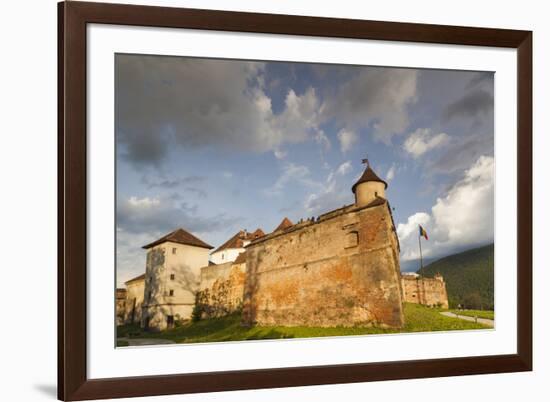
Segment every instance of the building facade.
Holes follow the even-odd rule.
[[[242,230],[238,232],[223,244],[211,253],[210,257],[210,261],[215,264],[224,264],[235,261],[239,255],[245,251],[245,247],[252,241],[266,234],[259,228],[253,232],[249,232],[245,230]]]
[[[403,274],[401,280],[402,282],[403,298],[405,302],[421,304],[431,307],[439,307],[447,309],[449,307],[445,281],[440,274],[435,275],[434,278],[423,277],[417,274]]]
[[[124,322],[125,316],[126,294],[126,289],[121,288],[117,288],[116,291],[116,325],[122,325]]]
[[[147,250],[142,327],[152,330],[162,330],[174,326],[176,322],[190,319],[195,301],[195,297],[200,285],[200,268],[207,265],[209,260],[209,251],[214,248],[183,229],[179,229],[143,247]]]
[[[141,324],[144,295],[145,274],[142,274],[125,282],[126,290],[126,301],[124,321],[127,324]]]

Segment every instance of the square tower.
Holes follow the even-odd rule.
[[[200,280],[200,268],[208,265],[209,252],[213,247],[183,229],[179,229],[143,247],[147,250],[142,327],[153,330],[162,330],[173,326],[177,320],[190,320],[195,300],[195,294],[199,290]]]

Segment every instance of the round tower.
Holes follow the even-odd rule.
[[[355,196],[355,203],[358,208],[369,204],[377,198],[385,198],[385,190],[387,187],[387,183],[378,177],[375,172],[371,168],[367,159],[363,159],[363,163],[367,166],[364,172],[357,182],[352,187],[352,191]]]

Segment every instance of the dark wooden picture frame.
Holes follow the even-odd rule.
[[[532,371],[532,32],[525,31],[294,16],[96,3],[63,2],[58,5],[58,304],[58,397],[62,400],[77,400],[282,387],[493,373]],[[517,49],[517,180],[522,192],[517,197],[517,256],[517,354],[389,362],[303,367],[120,378],[87,379],[86,303],[87,236],[86,83],[86,26],[90,23],[280,34],[480,46]]]

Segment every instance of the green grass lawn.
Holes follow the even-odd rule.
[[[457,314],[471,317],[475,317],[487,319],[494,320],[494,311],[484,310],[449,310],[449,311]]]
[[[187,343],[274,339],[318,337],[331,336],[358,335],[410,332],[445,331],[453,330],[486,329],[485,325],[441,315],[438,310],[414,304],[406,303],[405,308],[405,327],[399,330],[373,327],[333,327],[329,328],[315,327],[293,327],[271,326],[267,327],[257,326],[248,328],[241,325],[241,315],[233,315],[221,318],[205,320],[193,323],[187,323],[180,327],[156,333],[145,332],[136,326],[121,326],[117,328],[117,337],[126,336],[144,338],[157,338],[173,340],[177,343]]]
[[[123,340],[117,340],[116,345],[118,347],[130,346],[129,345],[129,343],[127,341]]]

